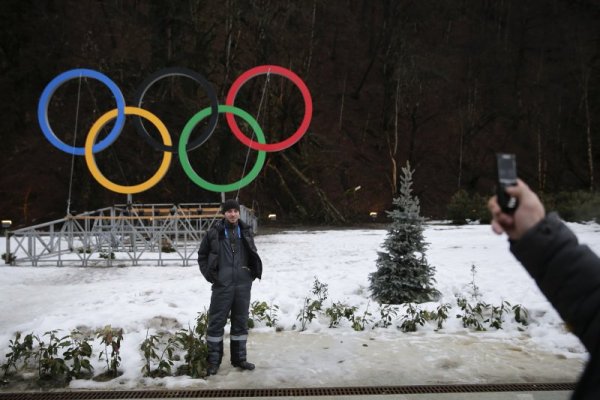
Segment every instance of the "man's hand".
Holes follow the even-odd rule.
[[[503,213],[497,202],[496,196],[492,197],[488,202],[488,207],[492,215],[492,228],[495,233],[500,234],[504,232],[513,240],[518,240],[531,228],[544,218],[545,214],[545,210],[543,205],[538,197],[524,182],[519,179],[517,185],[506,187],[506,191],[509,195],[518,199],[519,205],[513,215]]]

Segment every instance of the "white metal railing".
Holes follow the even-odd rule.
[[[201,239],[216,219],[221,218],[218,203],[186,203],[177,205],[169,204],[137,204],[117,205],[75,215],[70,215],[62,219],[7,232],[6,245],[7,258],[11,256],[10,264],[40,266],[46,265],[65,266],[121,266],[146,264],[187,266],[194,263]],[[252,210],[241,205],[241,218],[256,230],[257,220]]]

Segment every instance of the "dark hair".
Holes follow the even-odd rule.
[[[222,204],[221,208],[223,212],[227,211],[231,209],[235,209],[239,211],[240,211],[240,206],[238,201],[234,199],[228,199]]]

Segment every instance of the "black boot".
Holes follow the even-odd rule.
[[[246,349],[247,340],[230,340],[231,360],[231,364],[235,367],[240,368],[244,370],[251,370],[255,369],[255,365],[251,363],[247,362],[246,357],[247,356]]]
[[[207,341],[208,350],[207,363],[207,376],[212,375],[216,375],[220,365],[223,355],[223,341],[217,342]]]

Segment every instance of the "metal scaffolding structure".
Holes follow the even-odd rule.
[[[7,232],[6,243],[6,263],[13,265],[44,266],[89,266],[166,265],[187,266],[196,262],[196,254],[202,238],[214,222],[222,216],[217,203],[187,203],[178,205],[168,204],[135,204],[117,205],[75,215],[71,215],[59,220]],[[257,220],[252,210],[241,205],[241,219],[257,229]]]

